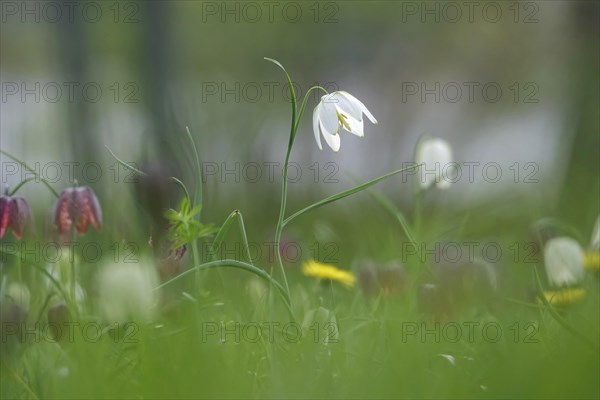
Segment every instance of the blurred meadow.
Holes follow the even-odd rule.
[[[594,1],[509,1],[475,2],[409,1],[7,1],[0,2],[0,325],[0,398],[7,398],[600,398],[600,119],[599,72],[600,4]],[[393,171],[400,171],[367,187],[361,185]],[[325,140],[340,139],[340,151],[333,151]],[[329,124],[337,125],[339,132],[326,132]],[[320,125],[314,133],[313,109]]]

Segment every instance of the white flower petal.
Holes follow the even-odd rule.
[[[159,294],[154,290],[158,283],[158,275],[150,262],[142,262],[138,263],[124,264],[123,263],[107,265],[99,271],[98,280],[99,307],[108,323],[122,323],[130,321],[139,321],[148,322],[152,319],[155,305],[159,300]]]
[[[362,137],[364,136],[364,125],[362,119],[360,120],[355,119],[354,117],[346,113],[341,109],[337,108],[338,113],[340,113],[343,117],[347,126],[342,125],[343,128],[349,132],[357,136]]]
[[[583,264],[583,250],[576,240],[566,237],[557,237],[551,239],[546,243],[544,251],[544,261],[549,283],[554,286],[561,287],[576,284],[582,281],[585,275],[585,270]]]
[[[325,128],[326,131],[330,133],[338,133],[339,129],[339,121],[337,116],[337,112],[334,103],[328,102],[322,100],[320,104],[318,118]]]
[[[344,97],[346,97],[352,105],[360,111],[358,112],[364,113],[367,117],[373,124],[377,124],[377,120],[375,118],[362,102],[350,94],[344,91],[340,91],[339,93]],[[362,116],[358,119],[362,120]]]
[[[415,157],[416,164],[426,164],[419,168],[419,172],[421,179],[420,183],[421,187],[425,189],[430,187],[434,183],[441,189],[449,188],[451,182],[444,176],[444,172],[450,172],[449,165],[453,160],[452,149],[446,141],[438,138],[434,138],[421,141],[418,146]]]
[[[313,111],[313,127],[315,138],[315,139],[320,150],[322,150],[322,146],[320,137],[319,118],[319,112],[320,104],[318,104]]]
[[[363,112],[374,123],[378,122],[363,104],[353,96],[346,92],[339,91],[323,95],[319,103],[315,108],[313,112],[313,130],[318,147],[322,149],[320,135],[322,134],[328,144],[334,151],[338,151],[340,147],[340,127],[357,136],[364,137],[364,129]]]
[[[339,92],[335,92],[335,104],[337,108],[343,110],[347,114],[351,115],[355,119],[362,122],[362,110],[360,106],[360,102],[351,95],[346,92],[341,91]]]
[[[322,130],[324,139],[334,152],[335,152],[339,151],[340,147],[340,135],[334,132],[332,133],[328,132],[322,123],[320,125]]]

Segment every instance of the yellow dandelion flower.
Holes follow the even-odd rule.
[[[544,295],[546,299],[551,305],[556,306],[565,306],[580,302],[586,297],[586,293],[585,289],[581,288],[573,288],[569,289],[564,289],[556,291],[545,291]]]
[[[586,252],[584,255],[584,265],[586,269],[593,271],[600,271],[600,252],[596,251],[594,252]]]
[[[338,281],[348,288],[353,287],[356,281],[355,276],[351,272],[339,269],[334,266],[321,263],[312,260],[305,263],[302,268],[302,271],[304,275],[313,277],[322,280]]]

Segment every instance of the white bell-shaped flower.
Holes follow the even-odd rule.
[[[434,185],[440,189],[444,189],[450,187],[451,183],[448,176],[454,167],[452,147],[444,140],[437,138],[426,138],[421,141],[416,149],[415,160],[416,164],[424,164],[419,168],[420,184],[421,188],[426,189]]]
[[[350,94],[344,91],[337,91],[332,93],[322,96],[321,100],[315,108],[313,112],[313,127],[315,138],[318,146],[322,151],[321,134],[322,134],[326,142],[331,148],[335,152],[339,151],[340,145],[340,129],[342,128],[347,131],[360,137],[364,137],[364,130],[363,113],[375,125],[377,121],[363,103]]]
[[[133,321],[150,322],[154,309],[158,300],[157,291],[153,289],[158,285],[158,277],[154,267],[151,263],[121,263],[107,265],[101,270],[98,278],[99,290],[99,305],[102,313],[109,323],[122,323]]]
[[[544,250],[544,258],[546,271],[549,283],[553,286],[558,287],[575,285],[579,283],[584,279],[585,273],[583,262],[584,262],[584,253],[582,248],[578,242],[571,238],[567,237],[556,237],[549,240],[546,244]]]

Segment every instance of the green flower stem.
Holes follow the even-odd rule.
[[[192,254],[194,265],[198,265],[200,261],[197,243],[197,240],[194,240],[191,242]],[[201,287],[201,277],[199,271],[196,275],[196,287],[199,288]]]
[[[425,190],[423,190],[419,185],[415,191],[414,197],[415,201],[414,206],[414,217],[413,224],[416,234],[418,238],[422,238],[422,213]]]
[[[73,248],[71,245],[70,260],[70,268],[71,272],[70,287],[70,293],[71,303],[74,315],[75,315],[77,320],[79,319],[79,311],[77,306],[76,293],[76,274],[75,257],[75,253]],[[70,231],[70,235],[71,243],[74,243],[75,239],[75,230],[74,226],[71,226]]]
[[[283,277],[284,282],[288,295],[290,294],[289,287],[280,252],[280,244],[282,232],[283,232],[287,198],[287,183],[289,159],[299,125],[300,120],[305,110],[310,93],[316,90],[321,90],[327,93],[325,89],[320,86],[315,86],[310,88],[305,95],[296,120],[296,97],[290,80],[289,84],[292,100],[292,121],[291,126],[290,139],[285,159],[284,166],[280,211],[275,236],[274,246],[276,251],[276,259]],[[286,71],[286,76],[289,78]]]
[[[22,267],[22,260],[19,258],[17,262],[18,268],[18,280],[21,284],[23,282]]]
[[[265,60],[272,62],[282,69],[285,74],[290,92],[292,113],[291,120],[290,136],[285,158],[284,165],[282,188],[279,215],[275,235],[274,245],[277,263],[280,269],[284,283],[288,298],[290,295],[289,285],[281,257],[279,246],[283,228],[283,221],[285,216],[285,212],[287,197],[287,182],[289,159],[295,138],[296,129],[297,125],[296,120],[296,96],[290,76],[282,65],[277,61],[266,57]]]
[[[289,287],[279,248],[283,227],[283,222],[285,217],[285,213],[287,197],[287,183],[289,160],[291,152],[297,131],[299,118],[296,118],[297,108],[296,106],[297,100],[291,79],[285,68],[277,61],[273,59],[265,57],[264,59],[273,63],[279,67],[285,74],[291,97],[291,105],[292,111],[290,132],[289,141],[284,162],[284,166],[282,188],[280,206],[280,210],[275,235],[274,246],[276,250],[276,259],[282,275],[286,291],[289,298],[290,292]],[[300,116],[302,115],[307,101],[307,97],[306,94],[300,111]]]
[[[4,245],[0,245],[0,253],[13,256],[19,258],[20,262],[25,261],[29,267],[31,266],[47,277],[50,281],[56,288],[64,299],[67,301],[69,300],[69,296],[68,296],[60,282],[57,281],[44,267],[37,264],[32,260],[25,257],[21,250],[16,250],[11,247]]]
[[[297,120],[294,129],[294,137],[297,132],[301,118],[302,118],[307,102],[310,94],[315,90],[320,90],[324,92],[326,94],[328,94],[327,90],[320,86],[312,86],[307,92],[304,97],[301,107],[299,111]]]
[[[48,181],[41,177],[35,170],[31,168],[24,162],[12,155],[6,152],[7,151],[0,150],[0,153],[6,156],[19,164],[35,176],[35,178],[42,182],[50,191],[58,199],[59,195],[52,187],[48,182]],[[14,194],[20,187],[28,181],[27,179],[25,182],[21,182],[15,189],[12,193]]]
[[[30,177],[32,178],[28,178],[22,181],[9,193],[8,192],[8,196],[13,196],[17,193],[20,188],[29,182],[33,181],[37,179],[36,177]]]

